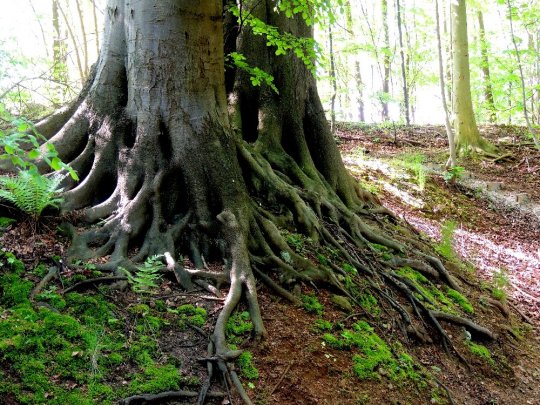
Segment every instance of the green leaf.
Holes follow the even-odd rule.
[[[41,155],[40,150],[36,149],[34,149],[28,152],[28,158],[31,159],[36,159]]]
[[[62,162],[58,157],[54,157],[51,161],[50,165],[51,167],[52,168],[57,171],[62,169]]]

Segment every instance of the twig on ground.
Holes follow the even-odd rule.
[[[270,398],[277,389],[285,377],[294,362],[292,359],[282,374],[278,381],[274,387],[269,394]]]
[[[44,277],[36,286],[32,291],[30,294],[30,300],[31,300],[45,288],[45,287],[54,277],[58,275],[58,270],[59,270],[56,266],[52,266],[49,270],[49,271]]]

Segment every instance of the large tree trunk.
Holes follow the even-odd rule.
[[[397,317],[405,334],[421,338],[426,335],[421,322],[415,322],[400,302],[392,298],[396,292],[420,309],[417,315],[436,329],[444,343],[450,340],[435,317],[389,267],[411,266],[455,288],[460,288],[437,258],[429,255],[430,248],[403,225],[400,234],[383,224],[397,220],[356,184],[343,165],[318,96],[314,77],[294,53],[279,57],[246,24],[240,32],[233,18],[228,15],[224,45],[221,3],[216,0],[196,2],[189,0],[109,0],[103,48],[90,81],[76,103],[37,126],[46,135],[56,133],[50,140],[80,174],[83,181],[65,194],[65,210],[83,209],[88,221],[101,223],[74,238],[70,254],[75,258],[111,255],[103,268],[133,268],[133,262],[154,254],[163,254],[184,288],[189,289],[194,279],[212,291],[224,283],[231,285],[215,326],[208,357],[217,360],[220,371],[227,370],[226,362],[232,359],[225,342],[225,324],[243,295],[246,299],[257,337],[265,336],[252,269],[256,269],[261,280],[283,297],[298,304],[300,300],[288,290],[297,282],[326,282],[356,302],[356,296],[341,281],[347,273],[340,267],[346,262],[360,273],[347,278],[356,287],[365,282]],[[268,0],[253,2],[249,14],[296,36],[312,38],[312,31],[299,16],[290,19],[274,11],[274,2]],[[273,75],[279,95],[267,86],[253,87],[247,73],[231,69],[224,75],[224,49],[242,52],[252,66],[260,67]],[[291,248],[285,239],[286,231],[302,233],[314,242],[333,249],[339,257],[326,263],[314,263]],[[385,245],[394,255],[392,261],[383,261],[371,244]],[[179,252],[191,259],[197,269],[187,270],[174,261]],[[224,262],[222,274],[204,269],[205,259]],[[246,402],[250,403],[232,369],[230,376]]]

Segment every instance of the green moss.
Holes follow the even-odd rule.
[[[226,331],[227,339],[233,344],[241,342],[241,337],[246,334],[251,332],[253,329],[253,324],[251,321],[249,312],[245,311],[240,312],[236,311],[231,316],[228,321],[226,325]]]
[[[363,293],[358,296],[358,300],[362,308],[367,312],[375,316],[376,316],[380,315],[381,311],[380,307],[378,306],[378,302],[376,298],[372,295],[368,293]]]
[[[254,366],[252,353],[248,351],[245,351],[238,357],[237,362],[241,376],[248,379],[255,379],[259,378],[259,374],[258,369]]]
[[[348,263],[343,263],[342,267],[344,271],[353,276],[358,274],[357,269]]]
[[[495,363],[488,348],[483,345],[475,343],[471,341],[467,341],[467,345],[469,348],[472,354],[476,356],[481,358],[489,363],[489,364],[494,365]]]
[[[24,267],[13,257],[10,264],[4,255],[0,254],[0,263],[4,264],[0,278],[0,313],[2,317],[0,324],[0,364],[10,364],[8,368],[0,370],[0,394],[12,396],[15,402],[25,404],[43,403],[58,404],[74,404],[115,403],[119,399],[134,393],[162,391],[181,388],[182,380],[174,364],[157,364],[157,359],[164,359],[163,352],[159,349],[157,337],[160,329],[167,325],[167,319],[155,315],[159,314],[144,304],[135,305],[127,310],[136,317],[135,329],[132,321],[126,326],[124,310],[117,308],[101,295],[70,293],[63,297],[56,293],[53,284],[36,298],[53,306],[58,312],[31,304],[27,298],[34,284],[23,277]],[[206,320],[206,312],[203,308],[183,307],[181,316],[200,324]],[[139,367],[141,372],[122,376],[128,383],[120,386],[113,376],[118,374],[118,367],[130,369]],[[125,328],[130,328],[129,343],[126,344]],[[74,389],[71,383],[78,384]]]
[[[332,323],[326,320],[322,319],[317,319],[315,322],[315,329],[321,331],[328,331],[332,330],[333,326]]]
[[[160,312],[164,312],[167,310],[167,306],[165,302],[162,300],[156,300],[154,301],[155,309]]]
[[[148,305],[144,304],[137,304],[130,307],[129,307],[128,311],[133,314],[141,316],[145,316],[146,314],[150,313],[150,308]]]
[[[179,390],[182,378],[177,368],[171,364],[157,365],[152,363],[144,365],[143,372],[133,375],[129,388],[131,394],[140,393],[157,393],[172,390]]]
[[[441,228],[441,241],[434,248],[444,257],[449,260],[456,260],[456,255],[455,251],[453,247],[454,234],[458,224],[454,221],[446,221]]]
[[[46,266],[42,263],[41,263],[31,272],[38,277],[44,277],[48,272],[48,270]]]
[[[411,356],[401,351],[396,358],[389,346],[375,333],[373,328],[366,321],[361,321],[354,324],[352,330],[347,329],[342,332],[340,337],[327,333],[323,335],[323,339],[326,344],[333,348],[341,350],[356,350],[352,357],[354,375],[361,379],[379,379],[381,374],[387,375],[391,380],[398,381],[412,380],[419,381],[421,376],[414,370],[414,362]]]
[[[61,295],[54,292],[54,290],[50,290],[36,295],[35,299],[38,301],[46,302],[53,307],[58,310],[63,310],[66,306],[66,302]]]
[[[401,276],[405,277],[413,281],[420,283],[428,283],[429,281],[424,275],[408,266],[406,266],[397,270],[396,273],[397,274]]]
[[[178,307],[177,311],[180,315],[180,322],[181,324],[186,322],[196,326],[201,327],[205,325],[207,318],[207,311],[203,308],[194,306],[190,304],[186,304]]]
[[[448,297],[453,300],[456,304],[460,306],[464,312],[471,314],[475,313],[474,312],[474,309],[472,305],[468,300],[467,298],[462,295],[462,294],[455,290],[448,287],[447,291]]]
[[[304,308],[307,312],[314,313],[318,315],[322,314],[324,310],[324,307],[318,300],[315,296],[308,295],[304,295],[302,296],[302,300],[304,307]]]

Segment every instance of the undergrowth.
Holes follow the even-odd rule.
[[[64,296],[57,293],[54,285],[37,295],[34,303],[28,297],[35,284],[28,280],[24,264],[11,254],[2,252],[0,259],[2,270],[0,282],[0,373],[3,382],[0,386],[0,394],[12,396],[17,403],[28,404],[74,404],[115,403],[121,398],[140,393],[156,393],[169,390],[177,390],[193,384],[194,380],[179,373],[177,360],[164,355],[159,346],[158,339],[161,329],[170,322],[157,311],[144,304],[132,305],[126,311],[109,302],[101,293],[91,294],[68,293]],[[188,322],[200,323],[207,315],[198,308],[190,309],[179,307],[179,315],[185,315]],[[33,273],[42,271],[40,265]],[[133,323],[125,323],[129,317]]]

